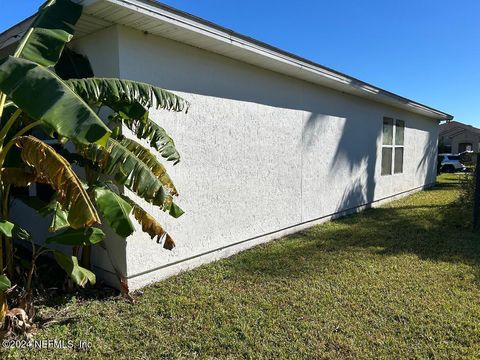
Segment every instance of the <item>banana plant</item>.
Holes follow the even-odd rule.
[[[122,127],[128,128],[132,136],[145,141],[167,161],[177,164],[180,160],[180,156],[171,137],[160,126],[150,119],[148,110],[153,107],[177,111],[187,111],[188,103],[175,95],[164,90],[146,84],[125,80],[96,78],[78,79],[64,81],[93,108],[97,110],[103,107],[109,107],[113,114],[109,118],[109,125],[114,128],[105,148],[92,143],[88,145],[76,143],[76,154],[77,164],[83,166],[87,175],[86,187],[100,213],[112,230],[125,239],[134,232],[131,216],[142,225],[142,230],[163,244],[165,249],[172,249],[175,245],[173,240],[158,221],[133,200],[118,191],[119,186],[125,186],[137,195],[176,218],[183,214],[183,210],[176,205],[173,200],[178,193],[164,166],[154,153],[131,138],[122,135]],[[91,73],[88,62],[83,64],[86,72]],[[86,246],[82,253],[88,253],[90,246]],[[89,265],[87,260],[81,264]]]
[[[42,205],[44,215],[49,213],[53,218],[50,230],[56,233],[37,249],[32,241],[34,258],[45,252],[53,252],[55,260],[79,286],[96,282],[93,273],[78,264],[79,249],[83,247],[82,258],[92,246],[101,243],[104,235],[95,225],[100,225],[100,213],[110,227],[124,239],[134,232],[132,218],[139,222],[145,232],[163,242],[165,248],[172,249],[175,243],[158,221],[132,200],[118,190],[119,186],[124,186],[145,200],[177,218],[184,212],[172,201],[178,193],[164,166],[150,150],[131,138],[122,135],[122,128],[128,128],[136,139],[144,140],[167,161],[178,163],[180,157],[173,141],[163,128],[149,118],[149,110],[153,108],[180,112],[188,110],[188,103],[172,93],[151,85],[127,80],[99,78],[83,78],[71,79],[55,65],[65,64],[64,58],[76,59],[65,45],[73,38],[75,24],[81,16],[82,6],[67,0],[49,0],[40,8],[31,28],[26,32],[14,54],[0,60],[0,232],[4,238],[0,243],[0,271],[13,275],[13,249],[12,238],[32,240],[26,231],[9,221],[8,210],[11,186],[28,186],[33,183],[48,183],[56,193],[51,202]],[[63,148],[58,151],[34,135],[33,131],[58,140],[60,146],[70,142],[76,150],[72,153]],[[10,283],[5,274],[0,274],[0,310],[5,309],[4,290]],[[50,243],[73,246],[73,256],[69,256],[49,248]],[[80,179],[73,169],[71,162],[84,167],[87,179]],[[112,113],[107,123],[97,115],[102,107],[110,108]],[[33,275],[33,262],[29,273]]]
[[[26,32],[14,54],[0,61],[0,175],[1,223],[0,232],[3,236],[0,242],[0,269],[3,273],[5,263],[9,274],[13,274],[13,249],[12,238],[16,235],[11,230],[19,227],[8,221],[9,194],[11,185],[21,183],[25,186],[33,180],[50,184],[59,194],[59,202],[63,208],[69,211],[72,226],[77,228],[88,227],[100,222],[98,214],[68,162],[61,158],[48,156],[55,152],[52,148],[29,135],[32,129],[39,128],[51,135],[61,136],[83,144],[96,143],[104,147],[111,132],[105,124],[79,96],[59,78],[51,68],[59,59],[66,43],[72,38],[75,24],[81,15],[82,7],[67,0],[53,0],[45,3],[40,9],[30,29]],[[18,146],[25,166],[7,167],[9,155],[17,150]],[[68,267],[64,258],[63,264],[66,269],[71,271],[70,275],[82,271],[72,258]],[[5,309],[5,298],[2,293],[0,308]]]

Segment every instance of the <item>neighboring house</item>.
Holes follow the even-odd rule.
[[[88,56],[97,76],[130,79],[151,83],[173,91],[192,102],[187,115],[154,110],[151,114],[173,137],[182,156],[180,164],[169,170],[180,192],[179,205],[187,212],[179,219],[170,219],[157,208],[138,200],[164,224],[176,241],[177,247],[170,253],[139,230],[125,244],[111,235],[105,243],[111,249],[116,267],[127,277],[131,289],[213,260],[230,255],[253,246],[312,226],[321,222],[431,186],[435,182],[438,122],[452,119],[451,115],[418,103],[180,11],[148,0],[83,0],[85,7],[72,48]],[[103,249],[97,249],[94,260],[96,270],[108,281],[114,283],[113,270]],[[0,41],[6,54],[30,22],[28,20],[1,34]],[[22,213],[20,225],[28,226],[29,219],[20,204],[13,211]],[[39,239],[47,234],[42,229],[35,233]]]
[[[467,151],[471,151],[478,152],[480,149],[480,129],[474,127],[457,121],[452,121],[441,124],[439,127],[439,143],[442,152],[455,154]]]

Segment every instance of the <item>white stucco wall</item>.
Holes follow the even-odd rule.
[[[460,144],[464,143],[468,143],[472,144],[472,151],[477,152],[480,150],[480,135],[471,131],[466,131],[453,137],[454,138],[450,140],[451,147],[452,145],[451,151],[454,153],[458,153],[461,151],[465,151],[460,149]]]
[[[192,102],[188,115],[154,111],[151,115],[175,140],[182,157],[181,163],[168,169],[181,195],[177,202],[187,212],[180,219],[171,219],[156,208],[143,202],[127,191],[164,224],[176,241],[177,247],[172,251],[165,250],[140,230],[127,239],[126,248],[115,252],[116,267],[125,272],[133,289],[205,262],[229,255],[257,244],[310,226],[357,207],[414,191],[435,181],[437,122],[422,116],[311,84],[182,44],[122,27],[114,27],[76,41],[75,48],[89,56],[97,76],[115,76],[151,83],[173,91]],[[381,176],[381,135],[384,116],[402,119],[406,122],[404,165],[404,174]],[[109,268],[104,254],[96,254],[97,269],[108,276]]]

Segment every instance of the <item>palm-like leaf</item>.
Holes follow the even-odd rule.
[[[15,238],[25,240],[31,238],[31,237],[30,233],[26,230],[13,223],[6,220],[0,219],[0,233],[8,237],[9,238]]]
[[[97,207],[103,217],[112,229],[119,235],[124,238],[128,237],[133,233],[134,229],[133,225],[130,219],[130,214],[132,210],[132,206],[118,194],[106,187],[94,187],[94,194]]]
[[[116,181],[125,186],[147,201],[162,208],[165,211],[169,212],[172,216],[177,217],[183,213],[179,207],[173,203],[172,195],[177,193],[173,184],[162,164],[159,163],[155,156],[142,146],[132,140],[124,138],[120,140],[109,138],[106,149],[94,145],[84,146],[79,149],[83,156],[97,164],[101,172],[107,175],[113,175]]]
[[[49,231],[51,232],[55,232],[61,229],[65,228],[70,227],[70,223],[68,221],[68,212],[64,210],[58,201],[55,200],[52,209],[53,214],[52,219],[51,226],[50,224]]]
[[[71,167],[69,163],[50,146],[31,136],[22,136],[17,139],[16,144],[21,150],[21,158],[26,164],[34,169],[35,177],[35,181],[42,182],[50,184],[57,194],[57,200],[68,213],[68,221],[71,227],[75,229],[87,227],[100,222],[98,215],[85,190],[84,189],[80,180]]]
[[[180,155],[175,146],[173,139],[168,135],[164,129],[147,117],[142,120],[134,119],[135,118],[120,117],[124,124],[140,139],[146,139],[149,141],[149,145],[156,149],[163,157],[169,161],[173,161],[175,166],[180,160]]]
[[[94,75],[93,70],[87,57],[72,50],[69,47],[65,47],[62,53],[60,58],[55,66],[55,73],[63,79],[77,79],[93,77]]]
[[[69,229],[59,234],[53,236],[46,239],[47,244],[55,243],[63,245],[78,246],[87,246],[94,245],[99,243],[104,240],[105,235],[102,230],[97,228],[92,227],[85,229]]]
[[[135,219],[139,222],[142,227],[143,231],[149,234],[152,239],[157,238],[157,242],[161,242],[164,237],[164,248],[170,250],[175,247],[175,243],[171,236],[167,233],[158,221],[149,214],[135,202],[126,196],[122,197],[132,206]]]
[[[140,118],[144,117],[149,108],[163,109],[180,112],[188,109],[188,103],[180,97],[172,93],[157,87],[144,83],[128,80],[105,78],[88,78],[86,79],[77,79],[67,80],[66,83],[80,96],[88,103],[97,106],[105,105],[118,112],[123,112],[129,117],[136,118]]]
[[[24,168],[5,168],[1,170],[0,177],[3,183],[9,185],[20,187],[27,187],[36,180],[36,175],[33,170]]]
[[[47,130],[56,132],[60,135],[74,140],[78,142],[88,144],[94,142],[104,147],[110,134],[110,130],[85,102],[55,74],[47,69],[31,61],[9,57],[0,62],[0,91],[4,93],[20,108],[33,119],[42,121]]]
[[[11,286],[11,282],[6,275],[2,274],[0,276],[0,293],[3,292],[4,292],[10,288]],[[3,309],[0,310],[1,312]],[[0,318],[4,318],[2,317],[0,317]],[[3,315],[4,317],[4,314]]]
[[[98,186],[94,188],[95,197],[99,210],[105,219],[116,233],[125,238],[132,234],[134,229],[130,219],[131,212],[142,227],[142,230],[150,235],[152,239],[156,237],[158,243],[164,239],[164,248],[171,250],[176,245],[171,237],[164,229],[158,221],[157,221],[135,202],[126,196],[117,194],[118,193],[107,186]]]
[[[40,9],[30,29],[25,35],[21,42],[17,51],[16,56],[33,61],[46,67],[54,65],[58,60],[66,43],[72,39],[74,32],[74,26],[81,15],[82,7],[68,0],[48,0]]]
[[[173,183],[173,182],[169,176],[165,167],[162,163],[160,163],[155,155],[146,148],[141,145],[135,141],[126,137],[122,137],[121,139],[117,140],[120,145],[127,150],[132,154],[143,164],[150,169],[150,170],[155,176],[170,193],[170,194],[174,196],[179,194],[178,193]]]
[[[96,277],[94,273],[89,270],[79,266],[77,257],[73,256],[68,256],[58,251],[53,251],[54,258],[57,262],[65,271],[71,278],[75,283],[82,287],[83,287],[88,283],[94,285],[96,281]]]

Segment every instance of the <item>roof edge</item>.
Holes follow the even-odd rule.
[[[324,76],[344,84],[354,89],[366,92],[377,97],[385,97],[397,102],[399,106],[403,108],[408,107],[411,112],[413,108],[429,114],[431,117],[441,121],[448,121],[453,120],[454,116],[416,101],[407,98],[376,86],[353,77],[315,62],[245,35],[236,32],[232,30],[186,12],[154,0],[75,0],[85,6],[104,1],[119,5],[123,4],[141,8],[153,11],[158,10],[157,14],[161,16],[166,16],[159,11],[170,13],[176,21],[187,20],[190,26],[195,25],[201,30],[206,31],[215,31],[215,35],[219,36],[218,32],[235,44],[235,41],[240,41],[242,46],[249,45],[256,49],[265,51],[267,56],[277,55],[284,61],[289,62],[296,66],[300,66],[307,71],[312,71],[321,76]]]
[[[421,112],[425,115],[440,121],[448,121],[453,120],[454,116],[444,112],[381,88],[315,62],[237,32],[183,11],[153,0],[72,0],[86,7],[101,2],[106,2],[126,7],[137,11],[141,10],[155,13],[159,17],[167,17],[175,22],[197,28],[201,32],[223,37],[232,44],[241,47],[248,47],[266,57],[276,57],[281,61],[329,80],[337,82],[339,86],[352,89],[354,95],[367,97],[382,103],[388,100],[395,103],[398,107],[415,112]],[[18,27],[18,32],[21,32],[22,26],[34,16],[32,16],[0,34],[0,50],[9,39],[1,39],[6,35],[15,33],[14,29]]]

